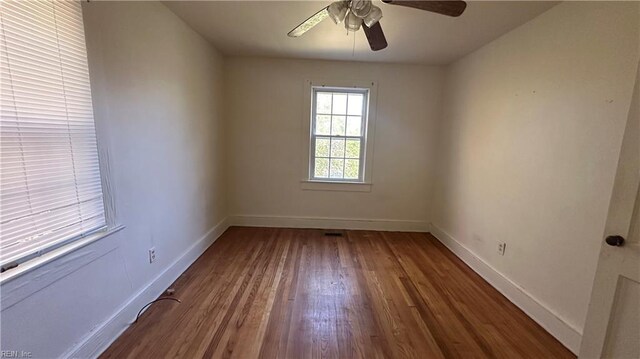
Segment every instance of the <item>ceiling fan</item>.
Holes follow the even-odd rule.
[[[337,25],[344,21],[345,27],[348,31],[354,32],[358,30],[362,27],[372,50],[377,51],[387,47],[387,42],[379,21],[382,17],[382,12],[380,8],[372,4],[370,0],[340,0],[333,3],[314,14],[289,32],[287,36],[294,37],[299,37],[328,17],[330,17]],[[461,0],[438,1],[420,0],[382,0],[384,3],[409,7],[441,14],[454,17],[460,16],[464,11],[466,7],[466,3]]]

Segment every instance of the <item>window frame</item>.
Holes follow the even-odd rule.
[[[90,95],[96,145],[96,154],[102,197],[104,224],[80,234],[67,237],[61,240],[50,243],[36,251],[22,255],[14,260],[4,263],[0,277],[0,283],[3,284],[21,276],[70,253],[122,230],[125,226],[117,223],[113,206],[113,198],[112,187],[108,185],[109,179],[108,157],[105,157],[103,139],[100,133],[96,110],[95,84],[94,84],[88,45],[89,39],[86,33],[84,16],[82,16],[82,26],[84,33],[85,54],[87,63],[88,81]],[[84,3],[78,3],[78,9],[82,15]]]
[[[303,127],[303,138],[301,152],[303,164],[301,186],[302,190],[341,191],[370,192],[372,187],[374,147],[377,99],[377,81],[367,80],[305,80],[304,86]],[[348,179],[314,178],[315,138],[314,140],[315,96],[314,90],[323,88],[330,90],[335,89],[342,92],[368,90],[368,95],[366,112],[363,116],[363,135],[364,141],[361,145],[361,164],[359,176],[360,180]]]
[[[368,119],[369,96],[370,90],[367,88],[350,88],[336,87],[312,86],[312,103],[311,108],[312,112],[310,120],[311,124],[309,157],[309,180],[316,181],[360,183],[364,182],[367,125]],[[317,135],[315,129],[316,129],[317,103],[317,94],[322,92],[327,93],[351,93],[363,95],[363,100],[361,118],[360,136],[350,136],[346,134],[346,127],[349,115],[345,113],[345,135],[343,136],[328,134],[330,135]],[[336,138],[344,139],[346,141],[349,139],[360,139],[359,167],[358,178],[344,178],[344,164],[343,167],[343,178],[331,178],[330,157],[329,158],[329,177],[319,177],[315,176],[315,164],[317,157],[315,154],[316,142],[318,137],[331,139]],[[334,117],[333,111],[329,116]],[[329,151],[331,151],[331,141],[330,143]],[[347,109],[348,107],[348,99],[347,101]],[[332,129],[330,125],[330,133]]]

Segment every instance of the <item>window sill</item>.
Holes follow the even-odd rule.
[[[303,180],[301,183],[301,189],[305,190],[328,191],[340,191],[363,192],[371,192],[372,183],[362,182],[348,182],[326,181],[307,180]]]
[[[36,269],[61,257],[117,232],[126,227],[121,225],[112,228],[97,232],[46,253],[42,255],[26,261],[14,268],[8,270],[0,274],[0,284],[3,284]]]

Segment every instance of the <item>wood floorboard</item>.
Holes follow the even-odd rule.
[[[416,233],[364,231],[344,231],[342,236],[326,236],[324,230],[231,227],[172,285],[182,303],[162,301],[153,305],[102,354],[101,358],[419,358],[576,358],[568,350],[468,267],[430,234]]]

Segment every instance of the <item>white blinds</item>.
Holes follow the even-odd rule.
[[[82,15],[80,3],[73,1],[2,1],[0,5],[0,205],[0,265],[5,265],[105,226],[103,203]]]

